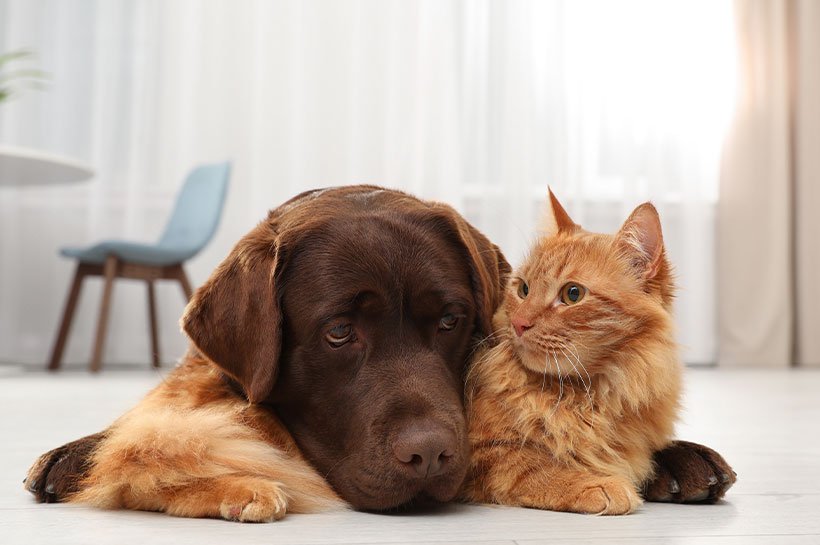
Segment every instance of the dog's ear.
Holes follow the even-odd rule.
[[[469,257],[472,289],[474,294],[478,319],[477,327],[480,334],[485,337],[493,333],[492,319],[496,310],[502,302],[508,279],[511,272],[511,267],[498,247],[472,225],[462,216],[457,211],[446,205],[440,205]]]
[[[264,400],[272,390],[276,378],[281,348],[282,314],[277,286],[280,258],[280,239],[270,222],[263,222],[238,242],[229,255],[216,269],[206,283],[196,291],[181,320],[182,328],[200,351],[240,384],[249,400],[254,403]]]

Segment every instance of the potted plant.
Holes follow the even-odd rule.
[[[0,55],[0,104],[18,95],[25,89],[43,89],[46,81],[46,74],[39,70],[27,67],[17,67],[22,63],[32,60],[36,55],[30,50],[16,50]]]

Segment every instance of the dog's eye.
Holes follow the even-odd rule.
[[[330,329],[326,335],[326,339],[331,346],[335,347],[339,347],[353,339],[353,329],[351,324],[341,324]]]
[[[451,313],[447,313],[440,319],[439,324],[439,329],[448,331],[454,329],[458,323],[460,317]]]

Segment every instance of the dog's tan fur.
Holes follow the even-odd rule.
[[[78,493],[69,500],[103,508],[120,508],[159,511],[186,517],[212,517],[243,521],[267,521],[279,519],[287,512],[298,513],[345,508],[345,504],[318,473],[304,460],[292,438],[271,412],[246,401],[230,388],[216,365],[194,352],[133,409],[118,419],[106,432],[106,439],[94,453],[91,468]]]

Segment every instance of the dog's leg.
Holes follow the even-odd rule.
[[[736,474],[731,467],[719,453],[703,445],[684,441],[674,441],[664,449],[653,454],[656,467],[655,476],[644,485],[643,495],[647,501],[658,502],[689,503],[713,503],[721,499],[736,481]]]
[[[41,501],[69,501],[109,509],[137,509],[168,512],[173,515],[195,517],[218,517],[247,521],[275,520],[290,512],[302,513],[348,508],[346,504],[301,455],[288,432],[269,409],[249,404],[232,391],[209,364],[191,360],[177,368],[136,406],[103,432],[67,444],[42,455],[29,471],[25,486]]]
[[[344,508],[344,504],[324,480],[303,460],[272,443],[246,422],[248,412],[236,411],[234,405],[220,407],[213,405],[206,409],[179,410],[172,407],[150,408],[143,406],[127,414],[109,429],[107,436],[95,451],[81,490],[69,500],[102,508],[162,511],[176,516],[199,517],[216,517],[244,521],[267,521],[279,519],[288,512],[306,512]]]
[[[35,495],[36,501],[49,503],[66,501],[81,489],[81,482],[86,476],[91,465],[92,456],[94,451],[105,437],[107,432],[100,432],[63,445],[40,456],[29,470],[24,482],[25,488]]]
[[[135,495],[125,491],[123,500],[130,509],[162,511],[174,516],[201,518],[222,518],[228,520],[244,522],[268,522],[280,519],[285,515],[288,509],[289,499],[284,487],[278,482],[259,476],[237,474],[198,480],[189,484],[171,489],[157,489],[152,493]]]

